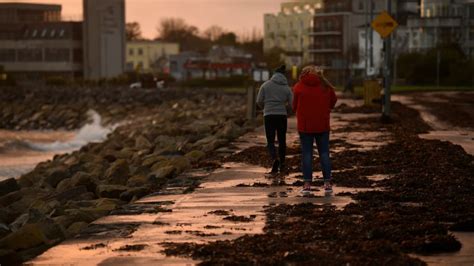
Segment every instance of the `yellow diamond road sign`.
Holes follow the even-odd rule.
[[[386,11],[382,11],[372,22],[371,27],[380,34],[382,38],[385,38],[389,36],[398,26],[399,25],[396,20],[391,17]]]

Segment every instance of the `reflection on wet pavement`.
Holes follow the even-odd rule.
[[[119,264],[162,265],[173,265],[194,264],[199,262],[183,258],[167,257],[161,253],[163,249],[162,243],[169,242],[179,243],[184,242],[206,243],[212,241],[234,239],[247,234],[262,234],[265,223],[264,206],[283,204],[295,204],[308,202],[319,204],[330,204],[340,208],[352,202],[351,195],[360,191],[372,190],[376,188],[355,189],[335,186],[333,196],[326,196],[322,190],[316,188],[312,197],[302,197],[299,192],[300,187],[291,185],[299,180],[299,173],[276,179],[265,178],[266,168],[240,163],[231,162],[210,173],[197,170],[186,175],[206,176],[200,185],[193,193],[182,194],[184,188],[176,187],[166,192],[148,196],[138,201],[126,209],[96,221],[94,226],[81,237],[69,240],[49,250],[30,263],[36,265],[78,264],[115,265]],[[337,114],[333,115],[333,129],[332,140],[345,142],[353,145],[351,149],[366,150],[379,148],[392,140],[389,131],[372,132],[368,131],[343,132],[337,130],[346,127],[354,120],[375,117],[374,114]],[[420,257],[424,260],[435,265],[443,265],[450,261],[467,262],[473,256],[472,234],[455,234],[464,245],[462,250],[456,254]],[[265,146],[265,141],[262,127],[234,141],[233,146],[240,150],[256,146]],[[287,142],[293,144],[298,143],[295,119],[291,118],[289,122],[289,133]],[[384,175],[375,175],[366,177],[373,181],[381,181],[391,177]],[[234,149],[222,149],[223,153],[231,153]],[[349,104],[353,104],[353,100],[341,100]],[[151,208],[150,212],[142,212]],[[315,172],[316,177],[321,175]]]

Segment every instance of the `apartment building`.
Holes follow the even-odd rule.
[[[268,52],[276,48],[283,50],[282,59],[288,65],[294,65],[299,66],[307,64],[313,60],[308,48],[312,42],[310,34],[313,30],[314,24],[314,15],[317,9],[321,9],[323,0],[302,0],[298,1],[286,2],[282,3],[280,12],[276,14],[264,14],[264,52]]]
[[[419,16],[408,18],[407,23],[407,28],[409,36],[409,50],[413,52],[417,51],[422,52],[435,47],[441,42],[450,41],[456,42],[460,44],[466,54],[474,57],[474,0],[421,0]]]
[[[0,65],[17,79],[22,80],[43,80],[49,77],[55,77],[96,79],[116,77],[124,72],[125,60],[125,25],[124,0],[103,0],[97,1],[85,0],[84,21],[61,21],[61,5],[56,5],[21,3],[0,3]]]
[[[61,5],[49,4],[18,3],[12,2],[5,2],[0,4],[0,23],[23,23],[46,22],[57,22],[61,20],[61,12],[62,8]]]
[[[170,43],[159,41],[137,40],[139,41],[128,41],[126,45],[126,67],[127,71],[132,71],[136,70],[149,73],[156,72],[162,72],[169,73],[169,60],[170,56],[179,54],[180,47],[178,43]]]
[[[81,77],[83,72],[82,26],[82,22],[64,22],[60,20],[61,16],[61,6],[57,5],[51,5],[16,3],[2,3],[0,6],[0,27],[0,64],[4,67],[6,71],[12,74],[18,79],[42,79],[49,76],[65,76],[70,78]],[[5,19],[3,15],[7,15],[9,19]]]
[[[323,0],[321,8],[315,10],[313,31],[310,34],[312,41],[309,51],[315,64],[323,66],[327,74],[335,83],[342,84],[352,72],[358,71],[357,66],[371,54],[380,53],[380,49],[374,45],[374,38],[372,28],[367,32],[369,36],[362,36],[369,38],[371,47],[370,52],[364,55],[360,48],[361,35],[360,34],[361,30],[365,31],[370,14],[376,15],[385,9],[385,1],[347,0]]]

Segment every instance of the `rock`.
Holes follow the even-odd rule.
[[[22,194],[21,191],[15,191],[1,197],[0,198],[0,206],[6,207],[7,206],[11,204],[16,201],[20,200],[22,198]]]
[[[67,202],[65,201],[76,199],[80,197],[84,194],[88,192],[87,188],[84,186],[77,186],[79,187],[74,187],[72,188],[56,194],[55,196],[54,194],[54,198],[61,202]]]
[[[76,222],[72,224],[67,228],[66,233],[68,236],[69,237],[74,237],[74,236],[79,234],[81,230],[87,227],[88,225],[88,223],[84,222]]]
[[[0,240],[0,247],[3,248],[14,250],[26,249],[34,247],[39,245],[48,241],[44,235],[41,227],[37,224],[27,224],[21,228],[17,231],[11,234]]]
[[[199,150],[194,150],[189,152],[184,156],[190,160],[190,162],[194,163],[198,161],[203,158],[206,154],[203,152]]]
[[[243,129],[237,125],[232,121],[227,121],[224,126],[217,134],[219,136],[230,140],[231,139],[237,138],[239,136],[243,133]]]
[[[41,185],[47,184],[48,185],[54,188],[56,188],[56,187],[60,181],[71,176],[68,170],[65,166],[59,166],[51,169],[46,172],[44,177],[42,178]]]
[[[21,265],[22,261],[22,260],[15,252],[15,251],[8,249],[0,249],[0,262],[2,262],[2,264],[9,265]]]
[[[116,161],[106,170],[105,177],[107,181],[111,184],[121,185],[125,185],[126,184],[130,174],[129,167],[127,161],[123,159],[120,159]]]
[[[89,174],[84,172],[77,172],[73,177],[62,180],[58,185],[56,189],[58,192],[62,192],[73,188],[74,187],[81,186],[85,186],[89,192],[95,192],[97,184],[97,180],[94,175]]]
[[[155,153],[148,156],[146,156],[142,163],[142,166],[150,167],[151,166],[158,162],[162,161],[166,159],[166,157],[158,154],[156,154]]]
[[[176,156],[169,160],[169,164],[174,167],[175,167],[177,173],[181,173],[191,168],[191,164],[189,159],[187,157],[183,156]]]
[[[139,149],[140,150],[144,150],[152,148],[153,145],[150,142],[145,136],[141,135],[142,136],[138,136],[135,140],[135,148]]]
[[[22,221],[18,221],[18,225],[25,222],[20,228],[4,238],[0,240],[0,247],[15,250],[31,248],[39,245],[43,243],[50,245],[54,244],[64,239],[64,234],[60,226],[51,219],[35,210],[30,210],[27,215],[26,221]],[[25,218],[21,219],[25,220]]]
[[[1,197],[9,193],[19,190],[20,188],[15,178],[11,178],[3,181],[0,181],[0,197]]]
[[[149,191],[149,189],[145,187],[136,187],[138,188],[133,188],[128,190],[124,192],[120,195],[120,198],[122,201],[129,202],[133,199],[136,198],[138,199],[143,197],[147,195]]]
[[[4,223],[0,223],[0,239],[2,239],[2,238],[10,233],[11,233],[11,231],[9,227],[5,224]]]
[[[143,175],[135,175],[128,179],[127,186],[130,187],[142,186],[146,184],[152,180],[147,176]]]
[[[128,187],[119,185],[99,185],[96,190],[96,193],[98,197],[103,198],[119,198],[121,194],[122,193],[128,190]]]
[[[165,166],[161,168],[159,168],[151,173],[150,174],[148,177],[151,181],[152,180],[172,178],[174,175],[176,169],[174,166],[168,165],[170,166]]]
[[[52,200],[47,201],[40,199],[39,199],[35,201],[30,205],[29,209],[33,209],[37,210],[43,214],[48,215],[60,211],[61,207],[61,206],[60,202],[54,199]]]

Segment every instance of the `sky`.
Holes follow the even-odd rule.
[[[137,21],[141,24],[143,36],[149,38],[154,38],[157,34],[156,28],[160,20],[167,17],[176,17],[183,18],[189,24],[197,26],[201,31],[212,25],[218,25],[227,30],[233,31],[239,34],[249,33],[255,28],[261,32],[263,31],[263,13],[274,13],[279,10],[280,0],[126,0],[126,12],[127,22]],[[82,0],[0,0],[0,2],[29,2],[42,3],[63,4],[62,14],[66,19],[81,20],[82,16]]]

